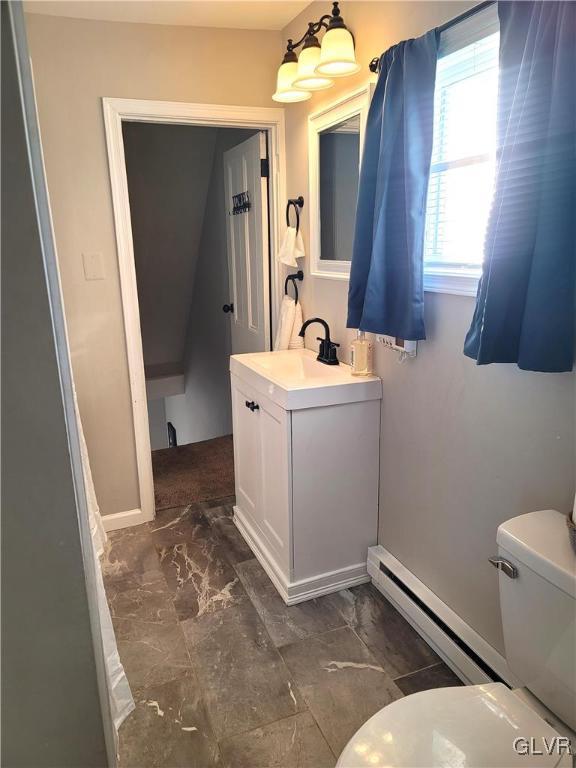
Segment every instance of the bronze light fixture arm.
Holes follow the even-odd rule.
[[[309,36],[316,36],[319,31],[323,28],[328,29],[328,25],[325,21],[332,18],[330,15],[324,15],[316,22],[309,22],[307,32],[295,43],[292,39],[288,39],[287,44],[287,51],[293,51],[300,47]]]
[[[308,29],[300,39],[294,43],[292,39],[287,40],[287,51],[290,52],[300,47],[308,38],[316,36],[321,29],[327,30],[337,28],[347,28],[341,16],[338,2],[333,2],[333,6],[332,13],[323,15],[315,22],[308,22]]]

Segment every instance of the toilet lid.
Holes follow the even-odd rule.
[[[509,768],[552,768],[565,764],[566,755],[562,756],[562,742],[558,742],[559,734],[502,683],[485,685],[435,689],[411,695],[390,704],[378,712],[359,729],[346,746],[337,764],[338,768],[403,768]],[[520,739],[515,750],[514,739]]]

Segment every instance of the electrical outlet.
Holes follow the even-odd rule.
[[[417,341],[406,340],[386,335],[376,335],[376,341],[384,345],[388,349],[399,352],[404,357],[415,357],[417,353]]]

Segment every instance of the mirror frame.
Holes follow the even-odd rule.
[[[320,187],[320,134],[330,128],[356,115],[360,115],[360,138],[359,169],[362,154],[368,111],[374,87],[372,82],[363,87],[341,97],[336,101],[309,116],[308,123],[309,194],[310,205],[309,212],[310,262],[310,274],[315,277],[342,280],[349,280],[351,261],[321,259]]]

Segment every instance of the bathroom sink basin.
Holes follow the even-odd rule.
[[[321,363],[316,360],[316,353],[310,350],[301,349],[288,351],[253,353],[232,356],[230,360],[231,373],[241,378],[284,409],[290,410],[378,399],[382,396],[381,381],[377,376],[361,377],[352,377],[350,366],[343,364],[332,366]]]

